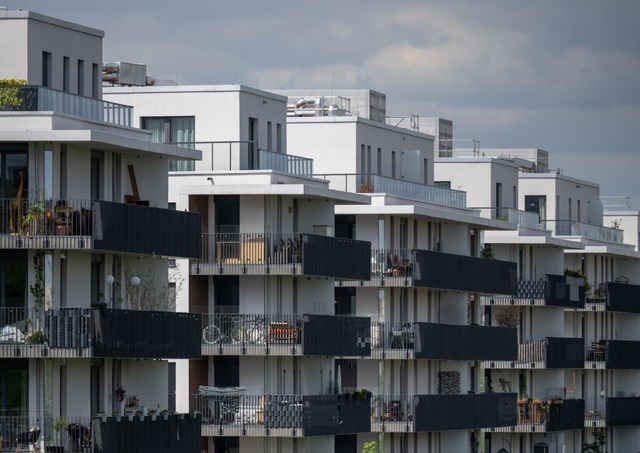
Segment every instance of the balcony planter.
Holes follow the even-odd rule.
[[[169,413],[166,409],[161,412],[161,416],[162,415],[164,421],[167,421],[169,417]]]

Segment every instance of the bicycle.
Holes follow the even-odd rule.
[[[242,343],[263,344],[266,340],[266,329],[264,323],[264,317],[259,315],[225,315],[217,318],[215,324],[210,324],[203,329],[203,341],[208,344],[213,344],[228,343],[235,344]]]

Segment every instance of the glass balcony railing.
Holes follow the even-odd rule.
[[[9,105],[0,106],[2,110],[19,111],[48,111],[75,116],[92,121],[107,123],[119,126],[131,127],[133,107],[105,101],[99,99],[89,98],[40,86],[0,86],[0,93],[4,92],[5,96],[10,96],[12,101]]]
[[[395,196],[437,204],[462,208],[466,207],[466,192],[448,189],[397,179],[377,175],[363,174],[325,174],[314,176],[328,181],[333,189],[355,193],[384,193]]]
[[[313,177],[313,159],[256,148],[256,142],[250,141],[226,141],[202,142],[173,142],[169,144],[187,147],[193,147],[201,151],[203,156],[202,164],[193,169],[201,171],[206,167],[209,171],[235,171],[258,170],[271,170],[296,176]]]
[[[623,230],[575,221],[565,220],[560,220],[552,221],[546,220],[549,227],[554,227],[556,235],[563,236],[579,236],[585,238],[601,241],[620,244],[624,243],[624,237]]]

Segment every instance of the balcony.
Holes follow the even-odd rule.
[[[329,181],[329,185],[332,189],[354,193],[384,193],[395,196],[446,206],[461,208],[466,208],[466,192],[448,189],[397,179],[377,175],[367,174],[321,174],[314,177]]]
[[[191,262],[191,275],[307,275],[343,279],[366,280],[370,278],[369,264],[371,260],[371,250],[369,242],[302,233],[208,233],[202,235],[202,258]]]
[[[640,285],[632,285],[627,283],[607,282],[600,287],[593,295],[586,300],[586,305],[585,309],[589,311],[613,312],[630,313],[640,313],[640,306],[637,302],[640,297]]]
[[[370,280],[361,282],[346,281],[337,283],[338,286],[398,287],[425,287],[439,289],[504,294],[516,294],[516,263],[415,249],[372,249]]]
[[[544,279],[538,280],[519,280],[517,283],[517,292],[515,296],[498,296],[494,295],[482,296],[482,301],[484,305],[514,306],[545,306],[571,308],[585,308],[585,298],[584,283],[583,279],[569,276],[547,274]]]
[[[3,314],[5,323],[0,331],[0,357],[9,358],[15,357],[34,358],[42,357],[63,358],[84,357],[158,359],[201,358],[200,341],[193,333],[199,328],[201,321],[199,314],[108,309],[64,308],[62,309],[29,312],[25,309],[4,309]]]
[[[117,453],[131,451],[146,453],[172,453],[177,451],[191,453],[200,453],[200,429],[202,421],[199,415],[171,414],[165,417],[145,415],[128,418],[111,416],[99,417],[67,417],[33,416],[0,417],[0,435],[2,439],[2,452],[32,451],[99,453]],[[54,430],[54,426],[61,427],[59,431]]]
[[[640,398],[634,397],[608,397],[604,398],[588,398],[586,407],[584,427],[600,428],[614,426],[632,426],[640,424]]]
[[[11,109],[12,111],[45,112],[49,111],[73,116],[88,120],[120,126],[131,127],[133,107],[81,96],[40,86],[1,86],[0,90],[18,101],[17,106],[3,108],[3,110]]]
[[[200,394],[191,396],[191,408],[202,413],[202,436],[285,437],[293,438],[298,437],[325,436],[371,432],[371,397],[348,397],[341,395],[246,395],[240,387],[238,391],[207,395]]]
[[[204,315],[202,319],[202,355],[252,355],[265,356],[269,355],[292,356],[351,356],[366,357],[371,355],[371,330],[370,319],[362,317],[300,314],[217,314]]]
[[[199,214],[128,204],[103,201],[58,199],[30,200],[0,199],[0,248],[13,249],[100,250],[104,251],[190,258],[200,257],[200,225]]]
[[[560,220],[552,221],[546,220],[547,227],[554,227],[554,234],[558,236],[577,236],[582,238],[618,244],[624,244],[624,230],[575,221],[565,220]]]
[[[636,341],[608,340],[594,340],[585,342],[587,347],[584,367],[588,369],[640,369],[640,358],[637,353],[640,346],[640,342]]]
[[[454,430],[503,427],[515,425],[517,420],[516,403],[517,394],[493,393],[488,394],[426,395],[384,395],[374,396],[372,400],[372,415],[371,432],[428,432]]]
[[[517,401],[517,424],[511,426],[498,428],[489,430],[492,432],[509,432],[528,433],[539,432],[543,433],[548,432],[583,429],[585,420],[585,401],[581,399],[529,399]]]
[[[541,340],[533,340],[518,345],[518,356],[517,361],[485,361],[484,366],[490,369],[502,369],[506,368],[519,369],[545,369],[584,368],[584,339],[580,338],[571,338],[547,337]]]
[[[444,360],[516,360],[517,356],[517,344],[516,329],[499,327],[489,327],[474,325],[452,325],[432,323],[386,322],[373,322],[371,329],[372,358],[387,359],[399,359],[406,358]]]

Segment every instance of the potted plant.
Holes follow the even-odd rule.
[[[46,339],[43,331],[41,330],[36,330],[30,335],[29,340],[31,344],[44,344]]]
[[[23,234],[30,234],[41,235],[44,229],[44,218],[45,210],[44,203],[40,202],[32,202],[26,209],[22,220]]]
[[[135,415],[139,418],[140,421],[144,421],[145,415],[144,409],[140,408],[139,407],[137,411],[136,409]]]
[[[113,411],[112,415],[115,417],[116,422],[120,422],[121,420],[121,415],[120,411]]]
[[[45,451],[48,453],[64,453],[64,447],[59,445],[51,445],[54,441],[59,444],[60,442],[60,431],[67,427],[67,421],[63,418],[59,417],[55,417],[52,424],[52,427],[55,433],[53,440],[50,436],[48,439],[50,445],[45,447]]]
[[[150,409],[149,408],[148,413],[151,417],[152,422],[153,421],[156,421],[157,415],[157,410],[155,409]]]
[[[162,415],[164,421],[167,421],[169,416],[169,412],[168,409],[163,409],[160,414]]]
[[[103,411],[99,411],[97,414],[98,417],[100,417],[102,422],[106,422],[107,420],[107,414]]]

